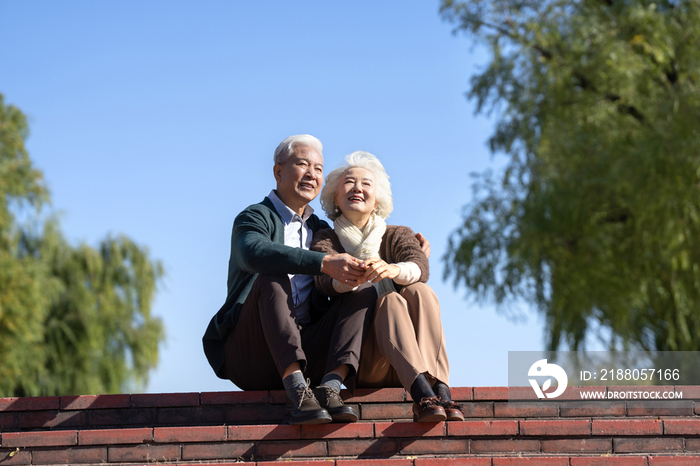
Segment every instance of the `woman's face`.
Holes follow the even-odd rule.
[[[357,167],[353,167],[345,171],[341,178],[337,192],[334,199],[336,205],[345,216],[349,220],[359,228],[364,227],[376,206],[376,181],[372,172],[364,168]]]

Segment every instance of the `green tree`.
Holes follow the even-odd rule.
[[[33,167],[24,144],[29,132],[26,119],[20,110],[4,103],[4,98],[0,93],[0,396],[67,395],[93,393],[112,393],[141,386],[146,382],[148,373],[157,364],[159,343],[163,340],[164,332],[161,320],[151,315],[150,309],[157,283],[162,274],[162,264],[150,259],[146,250],[124,236],[105,238],[96,249],[82,243],[74,248],[62,235],[57,221],[42,214],[42,207],[50,201],[40,171]]]
[[[446,19],[487,47],[491,57],[483,72],[472,77],[469,97],[476,101],[477,111],[498,111],[498,123],[489,141],[492,152],[508,154],[508,161],[502,174],[482,174],[475,184],[475,198],[464,210],[463,224],[452,235],[446,259],[446,276],[478,295],[500,303],[523,298],[546,316],[547,349],[555,350],[565,342],[572,349],[581,348],[589,332],[602,328],[611,331],[610,347],[656,350],[700,350],[700,92],[700,1],[661,0],[654,3],[640,0],[443,0],[441,10]]]

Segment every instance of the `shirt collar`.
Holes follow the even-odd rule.
[[[291,223],[295,217],[299,217],[298,214],[288,207],[277,195],[275,190],[273,189],[268,196],[268,197],[277,211],[280,215],[284,223],[287,224]],[[311,206],[307,205],[305,208],[303,215],[300,219],[302,222],[306,222],[311,215],[313,214],[314,210]]]

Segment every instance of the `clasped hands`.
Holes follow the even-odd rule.
[[[354,287],[358,286],[366,282],[376,283],[384,278],[388,278],[392,279],[399,275],[400,269],[396,264],[388,264],[380,258],[372,258],[362,261],[346,253],[334,255],[326,255],[323,260],[321,271],[341,283]],[[427,257],[430,257],[431,246],[428,240],[421,233],[417,233],[416,238],[420,244],[420,248]]]
[[[388,264],[383,260],[379,258],[371,258],[363,261],[352,256],[346,253],[334,255],[328,255],[324,257],[322,265],[322,272],[327,274],[341,283],[355,287],[367,282],[376,283],[384,278],[394,279],[400,272],[400,268],[394,264]]]

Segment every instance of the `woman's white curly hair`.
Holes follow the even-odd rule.
[[[337,208],[334,199],[338,191],[340,182],[344,174],[348,169],[356,167],[367,169],[374,175],[376,182],[376,199],[377,203],[376,214],[384,219],[388,218],[393,209],[393,202],[389,177],[380,161],[373,154],[362,151],[356,151],[349,155],[345,159],[345,164],[329,173],[325,180],[325,184],[321,192],[320,201],[322,207],[327,216],[330,220],[334,220],[340,216],[341,212],[335,209]]]

